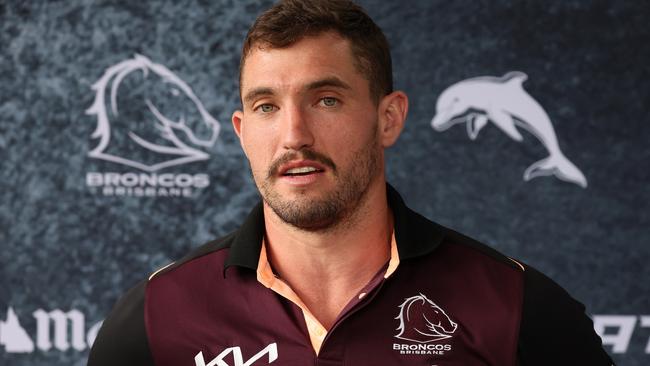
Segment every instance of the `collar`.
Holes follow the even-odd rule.
[[[442,241],[444,231],[442,227],[434,223],[407,207],[399,194],[391,185],[387,183],[387,199],[394,216],[394,233],[400,260],[404,260],[419,257],[432,252]],[[231,245],[224,269],[224,275],[229,267],[234,266],[246,268],[256,271],[258,266],[263,238],[265,233],[263,207],[261,202],[255,206],[242,225],[237,231]]]

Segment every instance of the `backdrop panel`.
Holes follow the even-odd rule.
[[[251,22],[271,1],[159,1],[137,2],[78,0],[62,2],[0,2],[0,225],[0,365],[83,365],[100,323],[120,294],[153,271],[206,241],[232,231],[259,198],[250,177],[249,168],[230,123],[230,115],[239,105],[237,77],[240,45]],[[409,93],[411,107],[405,131],[395,147],[388,150],[388,179],[401,191],[409,205],[435,221],[465,233],[542,270],[585,304],[608,350],[620,365],[647,365],[650,360],[650,251],[648,113],[650,68],[650,8],[645,1],[610,2],[602,1],[422,1],[396,2],[366,0],[361,2],[384,30],[392,46],[396,87]],[[186,125],[174,124],[183,116]]]

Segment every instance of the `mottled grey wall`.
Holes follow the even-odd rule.
[[[84,365],[88,345],[68,348],[37,341],[39,311],[76,310],[85,316],[85,333],[105,316],[120,293],[154,270],[204,242],[232,230],[258,198],[245,160],[229,122],[230,114],[238,106],[237,77],[240,44],[251,21],[270,1],[154,1],[142,2],[77,0],[62,2],[0,2],[0,289],[0,322],[11,307],[36,348],[30,353],[16,353],[0,344],[0,365]],[[409,94],[411,107],[407,126],[397,145],[388,152],[388,176],[411,206],[432,219],[477,238],[544,271],[586,304],[590,314],[627,316],[634,321],[629,347],[613,356],[622,365],[648,365],[650,355],[644,351],[650,335],[650,328],[641,326],[639,316],[650,315],[649,127],[650,77],[650,8],[645,1],[610,2],[604,1],[392,1],[367,0],[361,2],[384,29],[392,46],[396,86]],[[147,173],[138,168],[88,156],[101,139],[92,137],[99,118],[86,112],[96,98],[93,86],[108,68],[133,57],[137,53],[169,69],[188,85],[210,115],[220,122],[221,130],[216,143],[200,148],[210,159],[163,168],[154,173],[190,176],[208,174],[209,186],[190,188],[189,197],[105,196],[101,187],[87,183],[87,173]],[[547,155],[545,148],[535,136],[522,130],[524,142],[516,142],[490,122],[472,142],[461,124],[441,133],[430,127],[438,96],[451,84],[477,76],[500,76],[515,69],[529,75],[523,87],[547,111],[563,152],[587,176],[587,189],[547,176],[523,182],[524,169]],[[119,113],[107,112],[113,126],[113,153],[154,164],[164,157],[128,144],[128,130],[157,141],[162,141],[146,123],[151,117],[142,101],[150,97],[169,113],[193,106],[166,91],[167,84],[156,82],[152,72],[149,78],[138,72],[124,79],[118,94]],[[209,136],[210,130],[197,126],[199,136]]]

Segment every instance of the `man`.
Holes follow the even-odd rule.
[[[393,90],[390,53],[384,35],[361,8],[347,1],[284,0],[258,18],[245,39],[240,68],[241,110],[233,113],[232,123],[251,166],[253,177],[263,199],[237,232],[203,246],[181,260],[157,272],[130,291],[121,299],[105,322],[90,354],[89,365],[192,365],[201,366],[256,365],[612,365],[581,304],[570,298],[560,287],[534,269],[498,253],[481,244],[431,222],[406,207],[396,191],[385,183],[384,150],[398,140],[409,108],[406,94]]]

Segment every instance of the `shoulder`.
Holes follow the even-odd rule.
[[[586,313],[584,305],[572,297],[567,291],[554,281],[533,267],[503,254],[496,250],[473,239],[449,229],[445,229],[445,241],[457,247],[465,248],[464,252],[472,251],[479,254],[480,260],[471,262],[475,265],[487,266],[491,268],[508,267],[513,270],[504,272],[511,278],[518,277],[522,282],[521,290],[512,301],[521,304],[518,349],[518,358],[521,366],[554,365],[573,365],[577,364],[611,366],[613,362],[603,349],[601,340],[594,330],[593,323]]]
[[[522,366],[540,365],[572,365],[577,364],[610,366],[614,363],[603,349],[601,340],[594,330],[593,322],[586,314],[584,305],[569,295],[567,291],[555,282],[534,268],[526,265],[525,278],[524,297],[519,342],[519,359]]]
[[[463,248],[467,251],[471,251],[481,258],[486,262],[501,265],[512,270],[511,272],[517,276],[522,277],[525,271],[524,265],[519,261],[506,255],[491,247],[470,237],[450,229],[442,227],[444,234],[444,243],[451,244]]]
[[[463,255],[478,258],[477,260],[470,260],[470,265],[491,269],[483,272],[485,276],[494,276],[494,268],[501,269],[495,273],[502,273],[498,278],[494,278],[492,282],[500,282],[504,274],[509,278],[521,283],[520,291],[510,293],[513,302],[520,304],[520,317],[518,344],[518,359],[521,366],[564,365],[572,365],[579,364],[601,366],[611,366],[613,362],[603,348],[601,340],[594,330],[593,323],[586,313],[584,305],[575,299],[561,286],[535,268],[507,256],[492,248],[466,236],[445,228],[445,243],[457,248],[463,248]],[[502,285],[510,283],[506,280]]]
[[[89,355],[88,366],[131,365],[154,365],[148,346],[143,314],[146,281],[142,281],[125,293],[115,305],[110,314],[104,322],[92,347]]]
[[[235,236],[235,233],[231,233],[223,237],[206,243],[197,248],[178,260],[164,266],[151,273],[148,279],[150,281],[165,274],[173,272],[177,269],[195,264],[195,261],[211,254],[219,253],[223,254],[222,258],[225,258],[225,250],[229,248]]]
[[[129,365],[137,366],[154,365],[149,346],[147,327],[145,323],[145,306],[148,288],[153,279],[191,263],[195,260],[228,248],[232,240],[232,233],[222,238],[207,243],[194,250],[179,260],[168,265],[156,271],[148,277],[127,291],[116,303],[108,316],[103,323],[89,354],[88,366]]]

